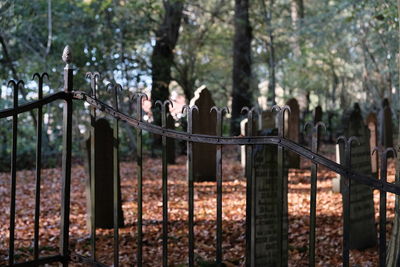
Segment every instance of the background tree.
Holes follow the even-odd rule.
[[[231,134],[236,135],[240,134],[240,127],[239,125],[241,116],[240,113],[243,106],[251,106],[252,102],[251,81],[251,48],[252,32],[249,20],[249,0],[235,0],[235,9],[234,22],[235,32],[233,44],[233,67],[232,76],[233,80],[232,87],[232,106],[231,129]]]
[[[151,58],[152,90],[151,89],[153,103],[158,100],[164,101],[169,98],[169,85],[171,81],[171,67],[173,66],[174,54],[174,49],[178,40],[183,8],[184,4],[182,0],[163,0],[164,16],[162,23],[160,23],[159,28],[156,33],[156,37],[155,44]],[[153,114],[155,123],[159,125],[161,121],[161,117],[156,114],[160,113],[155,111],[155,105],[153,105]]]

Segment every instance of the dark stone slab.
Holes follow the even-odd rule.
[[[253,173],[256,183],[256,215],[256,230],[256,246],[255,250],[256,258],[256,262],[255,266],[277,266],[278,251],[278,209],[281,209],[278,197],[278,173],[277,150],[277,146],[273,145],[256,145],[254,152],[254,160]],[[283,266],[287,266],[288,254],[288,241],[287,237],[288,229],[288,222],[287,181],[288,173],[286,168],[284,174],[284,188],[283,201],[284,205],[283,218]],[[277,130],[263,130],[260,135],[277,135]]]
[[[315,108],[313,116],[314,120],[314,124],[315,124],[320,121],[322,121],[323,111],[322,112],[322,107],[319,105]]]
[[[355,181],[351,181],[350,210],[350,238],[349,243],[350,249],[364,249],[372,247],[377,244],[377,233],[375,225],[375,214],[372,189],[368,186],[358,183]],[[356,103],[347,121],[347,126],[345,129],[345,134],[347,137],[356,136],[360,142],[359,146],[355,145],[352,147],[351,158],[351,168],[355,171],[362,174],[372,176],[370,151],[370,136],[369,131],[363,120],[359,106]],[[344,147],[340,145],[340,161],[343,165],[344,153]],[[342,185],[344,178],[342,178]]]
[[[370,133],[370,139],[371,159],[371,169],[372,173],[377,173],[378,171],[378,153],[373,153],[372,155],[372,150],[376,147],[378,146],[378,139],[377,122],[377,118],[375,113],[372,112],[367,116],[366,123]]]
[[[167,163],[170,164],[175,164],[176,155],[175,152],[175,139],[171,138],[167,138],[167,147],[166,145],[167,151]],[[166,127],[169,129],[175,129],[175,122],[174,118],[170,115],[167,116]]]
[[[298,102],[295,98],[293,98],[289,100],[285,103],[291,108],[291,113],[289,117],[288,117],[286,121],[287,123],[285,133],[285,137],[297,143],[299,143],[300,130],[300,110]],[[292,151],[288,151],[286,155],[287,155],[288,165],[289,163],[289,168],[300,168],[300,156]]]
[[[96,169],[95,186],[96,184],[95,193],[96,196],[95,209],[96,228],[106,228],[108,229],[113,228],[113,166],[114,168],[113,159],[113,130],[106,119],[98,119],[95,124],[95,165]],[[90,136],[86,142],[87,154],[86,171],[87,169],[88,177],[86,187],[87,210],[89,215],[88,218],[88,227],[90,230],[90,220],[91,210],[90,206],[91,200],[90,189],[90,168],[91,152],[90,154],[91,144]],[[121,191],[119,187],[118,199],[119,203],[119,225],[121,228],[124,224],[124,220],[121,202]]]
[[[392,119],[392,115],[388,100],[389,99],[384,99],[382,104],[382,108],[379,113],[379,145],[380,145],[386,148],[389,147],[393,147],[393,132]]]
[[[274,113],[271,111],[262,111],[261,115],[260,130],[263,130],[275,128],[275,113]]]
[[[242,136],[247,136],[248,134],[248,125],[247,127],[248,118],[244,119],[240,122],[240,132]],[[241,147],[240,145],[241,155],[241,165],[244,169],[245,171],[246,161],[246,147],[247,146],[243,145]],[[253,136],[257,135],[258,133],[258,120],[255,118],[253,118]]]
[[[197,105],[199,112],[193,111],[193,133],[209,135],[216,135],[216,112],[209,113],[211,109],[215,104],[209,91],[204,85],[195,91],[195,97],[190,101],[190,105]],[[211,144],[193,143],[193,176],[195,181],[215,181],[216,177],[216,146]]]

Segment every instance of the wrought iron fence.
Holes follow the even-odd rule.
[[[246,136],[234,137],[222,136],[223,115],[228,109],[213,107],[211,111],[217,114],[217,132],[215,136],[192,133],[192,123],[193,113],[197,111],[197,106],[184,106],[187,116],[187,133],[166,128],[167,107],[172,103],[168,101],[155,103],[161,107],[162,126],[153,125],[142,120],[142,99],[148,97],[144,94],[138,93],[133,98],[136,102],[137,112],[135,118],[119,111],[117,94],[122,87],[118,84],[110,84],[106,87],[113,92],[113,107],[99,100],[96,91],[101,74],[95,72],[85,74],[91,81],[91,90],[89,94],[83,91],[75,90],[73,83],[73,69],[71,65],[71,53],[67,45],[62,58],[67,63],[64,69],[64,91],[45,96],[43,96],[43,80],[47,73],[40,74],[36,73],[33,77],[38,79],[38,100],[22,105],[18,104],[18,88],[24,85],[23,81],[10,81],[8,85],[13,87],[13,108],[0,110],[0,118],[12,117],[11,192],[8,250],[9,252],[8,266],[35,266],[57,262],[66,267],[72,261],[84,262],[98,266],[107,266],[97,261],[96,254],[96,236],[94,204],[96,196],[95,190],[91,190],[91,258],[85,257],[71,252],[69,241],[71,171],[72,119],[73,101],[84,101],[90,106],[92,138],[94,136],[94,124],[97,112],[102,112],[114,118],[113,136],[114,140],[114,168],[113,172],[114,208],[114,245],[113,258],[114,266],[119,266],[118,181],[119,170],[118,157],[119,123],[126,123],[137,130],[137,216],[137,266],[142,266],[143,262],[142,252],[143,248],[143,214],[142,205],[143,201],[142,162],[142,131],[162,136],[162,218],[162,256],[163,267],[168,265],[168,197],[167,184],[168,178],[166,148],[168,138],[187,141],[188,217],[189,237],[188,266],[194,266],[194,251],[195,245],[194,222],[193,142],[217,145],[216,169],[217,194],[216,221],[216,264],[221,266],[223,256],[222,243],[222,145],[245,145],[247,154],[246,177],[246,266],[255,266],[255,210],[254,199],[256,188],[253,172],[253,150],[255,145],[277,145],[278,173],[278,189],[280,204],[283,208],[284,179],[284,151],[292,151],[312,162],[311,169],[309,253],[310,267],[315,265],[316,196],[317,192],[317,166],[321,165],[344,177],[343,198],[349,200],[351,189],[350,179],[380,191],[380,233],[379,258],[380,266],[385,266],[386,256],[386,192],[400,195],[400,186],[387,182],[387,156],[389,152],[397,154],[393,147],[385,150],[376,149],[381,158],[380,180],[354,172],[351,168],[351,160],[350,156],[352,144],[358,140],[354,137],[340,137],[337,142],[343,142],[345,149],[345,165],[338,164],[318,153],[319,130],[324,127],[323,123],[307,124],[312,130],[312,144],[311,149],[302,146],[284,137],[285,113],[290,113],[290,107],[272,107],[277,113],[278,136],[254,136],[252,132],[253,128],[253,117],[259,113],[256,109],[243,108],[248,118],[248,131]],[[58,100],[63,100],[62,196],[61,205],[60,248],[58,255],[43,258],[39,256],[39,232],[41,169],[41,137],[43,117],[42,107]],[[21,263],[15,263],[14,245],[15,241],[15,231],[16,175],[18,114],[37,109],[37,139],[34,232],[33,260]],[[349,235],[350,201],[344,201],[343,214],[343,266],[349,266]],[[95,139],[91,138],[91,177],[95,177]],[[279,230],[278,246],[282,247],[282,229],[283,209],[278,209]],[[282,266],[283,251],[281,248],[277,266]],[[95,188],[95,179],[91,179],[91,188]]]

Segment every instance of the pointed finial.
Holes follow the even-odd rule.
[[[67,64],[66,67],[67,68],[69,68],[69,65],[72,61],[72,53],[69,45],[68,45],[64,48],[62,56],[63,61]]]

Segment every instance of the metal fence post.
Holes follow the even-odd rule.
[[[162,138],[162,191],[163,215],[162,238],[162,263],[163,267],[168,267],[168,175],[167,152],[167,137],[163,135]],[[160,106],[161,114],[162,128],[166,130],[167,126],[168,106],[173,107],[173,103],[169,100],[165,100],[164,102],[157,100],[155,104]]]
[[[278,213],[278,262],[277,266],[287,266],[287,259],[288,251],[284,247],[284,239],[286,243],[288,239],[287,229],[285,234],[284,232],[283,224],[287,221],[287,214],[285,198],[287,197],[287,179],[284,174],[285,168],[284,153],[284,149],[282,145],[278,145],[278,152],[277,156],[278,160],[278,198],[279,202]],[[284,138],[285,128],[285,111],[291,112],[290,107],[285,105],[285,106],[280,107],[276,105],[271,110],[277,110],[278,137],[282,139]]]
[[[223,240],[222,233],[222,145],[217,145],[216,166],[216,172],[217,194],[217,207],[216,211],[217,217],[216,221],[217,223],[217,232],[216,239],[217,243],[216,248],[216,262],[217,266],[222,266],[223,257],[222,248],[222,238]],[[215,111],[217,119],[216,126],[216,136],[223,136],[223,115],[229,113],[229,109],[227,107],[221,108],[214,106],[211,109],[210,113]]]
[[[246,145],[246,165],[245,169],[246,183],[246,237],[245,264],[247,267],[251,267],[255,266],[255,233],[256,229],[255,222],[255,181],[253,181],[254,178],[252,173],[253,161],[253,145]],[[259,116],[258,111],[254,108],[243,107],[240,113],[247,113],[247,132],[246,136],[252,137],[256,133],[253,133],[253,120],[254,116]]]
[[[351,213],[350,209],[351,181],[347,170],[345,177],[343,185],[343,204],[344,202],[343,209],[343,251],[342,253],[343,267],[349,267],[350,257],[349,241],[350,235],[350,213]],[[348,139],[343,136],[337,138],[337,143],[343,142],[345,151],[345,166],[348,171],[351,167],[351,148],[353,142],[360,144],[357,138],[353,136]]]
[[[309,244],[309,267],[315,267],[315,248],[316,216],[316,212],[317,190],[317,169],[318,165],[316,163],[312,163],[311,168],[311,181],[310,204],[310,221]],[[316,154],[318,153],[320,133],[320,128],[327,129],[324,123],[320,121],[315,124],[311,122],[305,123],[305,131],[309,125],[312,127],[312,132],[311,151]]]
[[[34,260],[38,260],[40,252],[39,249],[39,230],[40,208],[40,199],[41,194],[40,190],[41,182],[41,173],[42,143],[42,130],[43,114],[43,110],[42,106],[38,107],[36,139],[36,171],[35,194],[35,206],[34,239]],[[36,72],[33,76],[33,80],[37,75],[38,79],[38,98],[40,101],[43,97],[43,80],[46,76],[48,80],[49,78],[47,73],[40,74]]]
[[[63,113],[63,141],[62,164],[62,192],[61,215],[61,227],[60,252],[63,257],[62,266],[68,266],[69,250],[69,226],[70,204],[70,195],[71,173],[71,161],[72,139],[72,98],[69,94],[64,102]],[[66,46],[63,52],[62,58],[66,65],[64,69],[64,92],[69,93],[73,91],[73,69],[71,65],[72,57],[71,51],[69,46]]]
[[[384,190],[380,190],[379,209],[379,266],[381,267],[386,266],[386,258],[387,254],[386,247],[386,218],[387,208],[386,206],[387,194]],[[372,154],[376,152],[379,153],[380,161],[380,180],[386,182],[387,182],[387,167],[388,161],[387,163],[388,154],[392,151],[393,156],[397,158],[396,150],[391,147],[385,149],[382,147],[374,147]]]
[[[24,86],[24,82],[21,80],[17,82],[11,80],[7,85],[13,85],[13,104],[12,127],[12,141],[11,164],[11,189],[10,212],[9,245],[9,265],[14,265],[15,228],[16,190],[16,175],[17,153],[17,148],[18,126],[18,115],[17,111],[18,105],[18,90],[20,85]]]
[[[194,248],[195,248],[194,244],[195,240],[194,229],[194,191],[193,168],[193,141],[187,141],[187,168],[188,190],[188,222],[189,240],[188,263],[189,267],[193,267],[195,263],[194,260]],[[187,115],[187,132],[190,136],[193,132],[193,110],[199,111],[197,105],[191,106],[184,106],[182,112],[186,109]]]
[[[143,202],[143,150],[142,129],[138,126],[136,133],[136,141],[137,173],[137,198],[138,196],[137,203],[137,266],[141,267],[143,263]],[[142,93],[137,93],[133,96],[136,98],[136,119],[138,120],[139,124],[142,123],[143,116],[142,101],[144,99],[148,100],[147,94]]]

